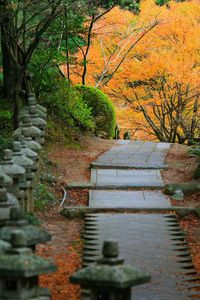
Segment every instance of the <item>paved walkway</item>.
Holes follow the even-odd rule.
[[[162,188],[164,185],[161,175],[159,170],[152,170],[148,169],[144,170],[120,169],[92,169],[91,172],[91,181],[93,185],[97,188],[103,187],[104,189],[108,187],[109,188],[113,187],[114,188],[126,188],[126,189],[130,187],[147,188],[147,187]]]
[[[126,168],[159,169],[166,168],[165,159],[166,154],[169,149],[170,145],[169,143],[156,143],[152,142],[130,141],[126,141],[123,143],[119,141],[119,145],[111,148],[111,149],[99,157],[96,161],[92,163],[92,167],[105,168]]]
[[[171,204],[169,198],[160,191],[131,191],[111,190],[90,190],[89,195],[89,206],[92,207],[116,208],[170,208]]]
[[[92,188],[89,193],[89,206],[101,208],[137,208],[146,209],[145,213],[116,214],[111,213],[86,215],[85,224],[83,263],[87,265],[95,261],[101,254],[101,247],[105,239],[117,239],[119,243],[120,253],[125,259],[126,262],[131,264],[150,273],[152,278],[150,283],[134,288],[133,299],[144,300],[183,300],[190,299],[191,295],[195,298],[195,274],[184,238],[174,215],[165,215],[161,213],[156,214],[148,213],[148,209],[167,208],[171,207],[170,200],[162,192],[163,183],[159,169],[166,167],[165,158],[171,144],[134,141],[119,141],[119,145],[110,149],[110,150],[99,157],[96,161],[92,163],[91,178],[91,184]]]
[[[91,179],[90,181],[94,188],[95,189],[90,191],[89,200],[89,205],[92,207],[101,207],[110,208],[117,207],[146,208],[169,208],[171,205],[168,197],[164,196],[162,192],[153,192],[147,189],[162,189],[164,185],[160,172],[161,167],[166,168],[165,157],[169,149],[170,145],[169,143],[156,143],[150,142],[128,141],[123,142],[119,141],[120,145],[113,147],[108,151],[100,156],[99,157],[96,162],[92,163],[91,175]],[[144,189],[146,191],[126,191],[131,188]],[[133,165],[138,167],[136,168],[132,168]],[[123,169],[122,166],[121,157],[123,162]]]

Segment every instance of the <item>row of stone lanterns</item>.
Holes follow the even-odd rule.
[[[56,267],[52,262],[42,259],[35,254],[36,245],[50,240],[51,236],[43,229],[39,227],[31,225],[23,216],[24,211],[32,212],[34,208],[32,193],[32,187],[34,175],[38,168],[38,155],[44,140],[44,129],[46,125],[46,109],[37,104],[34,94],[30,94],[27,101],[27,106],[23,107],[19,114],[18,120],[19,126],[14,133],[14,139],[12,152],[10,149],[5,150],[4,158],[0,165],[0,299],[4,300],[47,300],[51,299],[49,290],[39,288],[39,275],[45,273],[55,271]],[[103,247],[103,257],[97,261],[97,263],[78,271],[71,276],[71,282],[80,284],[84,288],[90,289],[90,300],[131,300],[131,286],[141,284],[149,281],[149,275],[139,271],[128,265],[123,264],[124,260],[118,257],[118,244],[114,241],[106,241]]]
[[[13,183],[6,189],[11,193],[18,199],[19,203],[24,211],[29,212],[33,212],[34,208],[34,202],[32,196],[32,187],[34,175],[38,168],[38,155],[41,149],[41,146],[44,142],[44,131],[46,124],[46,117],[47,119],[46,109],[40,105],[38,105],[34,94],[29,94],[27,101],[27,105],[23,107],[19,113],[18,117],[19,125],[17,129],[15,130],[13,135],[14,139],[12,150],[8,149],[4,151],[4,158],[0,166],[0,173],[3,173],[11,177]]]
[[[8,149],[4,150],[4,158],[0,165],[0,299],[4,300],[47,300],[51,299],[50,292],[39,287],[39,275],[45,273],[55,271],[56,269],[55,265],[50,261],[43,259],[35,254],[36,245],[50,240],[51,236],[43,229],[37,226],[31,225],[23,216],[24,212],[32,212],[34,208],[34,204],[32,196],[32,186],[35,173],[38,168],[39,152],[44,141],[44,129],[46,125],[46,109],[37,104],[34,94],[30,94],[27,101],[28,105],[23,107],[19,115],[19,126],[15,131],[13,135],[14,139],[12,150]]]

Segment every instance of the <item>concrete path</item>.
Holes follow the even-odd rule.
[[[104,189],[109,188],[126,188],[126,189],[130,187],[146,188],[150,187],[159,188],[163,188],[164,184],[159,170],[148,170],[150,169],[144,170],[136,170],[126,169],[128,170],[122,169],[92,169],[91,172],[91,183],[97,188],[103,187]]]
[[[159,170],[166,167],[165,158],[171,144],[134,141],[118,141],[118,146],[112,148],[101,156],[92,164],[91,177],[91,183],[92,188],[89,193],[89,206],[93,208],[138,208],[145,209],[145,213],[132,213],[121,214],[117,213],[97,214],[87,215],[85,219],[85,225],[83,263],[85,265],[92,263],[101,255],[101,250],[104,239],[117,239],[119,243],[120,255],[125,258],[125,262],[150,273],[152,278],[150,283],[133,288],[132,299],[145,300],[189,300],[191,296],[199,298],[199,293],[195,291],[195,271],[191,263],[191,260],[184,237],[177,223],[175,216],[171,215],[167,216],[161,213],[153,214],[147,209],[159,209],[166,208],[170,209],[171,205],[169,198],[163,194],[161,190],[164,184]]]
[[[165,163],[165,157],[170,147],[170,143],[160,143],[148,142],[134,141],[130,141],[123,143],[120,140],[118,143],[119,145],[111,148],[110,150],[100,156],[96,161],[92,163],[92,167],[105,168],[126,168],[159,169],[166,168],[167,166]]]
[[[89,205],[92,207],[112,207],[151,208],[165,208],[171,206],[169,199],[161,193],[153,194],[149,191],[143,192],[124,192],[121,190],[127,190],[131,188],[144,189],[162,189],[164,185],[159,168],[166,168],[165,159],[170,146],[170,143],[158,143],[134,141],[118,141],[119,145],[111,148],[110,150],[100,156],[92,165],[90,183],[96,191],[91,191],[89,197]],[[132,168],[133,165],[138,167],[137,168]],[[112,188],[113,192],[109,192]],[[109,190],[106,193],[105,190]]]
[[[160,191],[147,191],[149,190],[141,191],[131,191],[111,190],[90,190],[89,195],[89,207],[120,208],[170,208],[171,204],[169,198]]]

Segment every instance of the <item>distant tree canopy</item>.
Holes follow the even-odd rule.
[[[139,16],[125,12],[117,8],[98,21],[94,29],[95,33],[88,57],[86,83],[102,89],[114,102],[121,117],[121,128],[125,123],[146,136],[168,142],[191,143],[200,138],[200,120],[199,116],[200,106],[200,67],[199,42],[200,26],[199,22],[200,6],[194,1],[179,3],[172,1],[169,6],[157,6],[153,0],[141,1],[141,12]],[[80,83],[81,63],[72,77],[75,83]],[[82,57],[81,51],[78,52],[77,61]]]
[[[85,67],[83,75],[83,82],[87,69],[87,56],[89,49],[92,36],[92,28],[95,21],[108,12],[117,5],[129,9],[134,10],[132,1],[102,1],[98,0],[94,1],[88,0],[85,1],[79,0],[74,1],[70,0],[46,0],[42,1],[36,0],[34,1],[6,0],[0,2],[1,47],[1,51],[3,71],[3,86],[4,96],[14,113],[15,119],[17,112],[23,104],[26,99],[27,95],[32,89],[30,71],[33,73],[36,92],[39,93],[41,88],[46,85],[43,81],[46,72],[51,73],[50,67],[57,67],[64,61],[68,64],[72,63],[74,59],[73,54],[79,49],[84,46],[88,46],[84,55],[83,63]],[[68,74],[68,80],[70,81],[70,74]],[[48,81],[48,73],[45,80]],[[66,55],[62,55],[65,51]],[[70,72],[68,67],[68,73]]]
[[[178,1],[154,0],[137,1],[127,0],[84,0],[50,0],[38,1],[5,0],[0,2],[1,48],[1,57],[3,69],[3,90],[5,101],[10,109],[9,119],[14,116],[14,125],[17,126],[17,114],[20,108],[26,103],[27,95],[34,90],[38,97],[42,94],[57,93],[56,83],[63,77],[68,85],[72,84],[75,76],[82,85],[95,85],[115,97],[119,97],[132,105],[133,109],[139,110],[150,127],[152,133],[162,140],[177,141],[181,142],[190,139],[192,134],[197,132],[198,87],[195,81],[199,65],[197,52],[194,44],[191,40],[191,32],[186,29],[192,26],[197,30],[192,35],[198,33],[196,22],[196,12],[189,14],[195,4],[185,2],[190,18],[181,19],[177,16],[178,27],[178,31],[174,30],[172,21],[168,18],[168,23],[158,27],[160,15],[166,10],[164,17],[169,13],[175,19],[173,15],[175,2],[184,2]],[[178,96],[178,105],[174,104],[166,109],[163,105],[168,105],[166,99],[160,95],[156,96],[157,91],[164,93],[166,88],[170,90],[170,98],[172,91]],[[183,74],[185,81],[174,80],[174,73]],[[108,15],[110,19],[109,32],[104,31]],[[172,111],[171,118],[166,122],[166,117],[162,119],[163,115],[168,114]],[[165,128],[165,137],[159,134],[160,127]],[[180,71],[180,64],[185,64],[189,68]],[[118,5],[118,15],[112,16],[111,11],[116,11]],[[8,117],[6,109],[3,113],[3,119]],[[181,35],[183,26],[185,30],[185,37]],[[194,25],[189,24],[190,19],[194,21]],[[155,28],[161,28],[157,35]],[[89,116],[89,112],[86,108],[85,115]],[[94,62],[98,58],[97,69]],[[169,69],[169,60],[173,62]],[[80,112],[81,103],[77,108]],[[66,70],[61,69],[64,64]],[[159,55],[156,54],[159,46]],[[120,21],[118,27],[116,20]],[[162,82],[165,83],[160,90]],[[125,13],[128,18],[123,18]],[[186,41],[187,36],[190,46]],[[5,108],[2,104],[1,111]],[[180,57],[184,60],[180,63]],[[142,72],[145,68],[145,76]],[[194,83],[190,83],[192,77]],[[76,113],[72,116],[76,119]],[[122,86],[118,84],[123,81]],[[187,95],[187,105],[185,95]],[[183,122],[187,118],[188,122]],[[160,121],[165,120],[165,124]],[[179,128],[173,131],[175,127]],[[155,49],[152,45],[156,45]]]

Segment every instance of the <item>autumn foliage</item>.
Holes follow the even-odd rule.
[[[92,45],[89,52],[87,63],[87,69],[86,84],[97,86],[109,95],[113,100],[118,112],[118,121],[122,128],[131,129],[135,138],[141,137],[141,132],[146,132],[146,136],[158,139],[162,141],[179,142],[189,142],[198,137],[199,133],[199,83],[200,73],[199,56],[200,42],[199,38],[200,32],[200,7],[198,1],[180,2],[171,2],[164,6],[157,6],[153,0],[146,0],[141,2],[141,13],[137,15],[120,9],[116,7],[97,22],[94,27]],[[78,73],[82,67],[81,50],[77,56],[77,64],[71,67],[74,72],[71,80],[75,83],[80,83]]]

